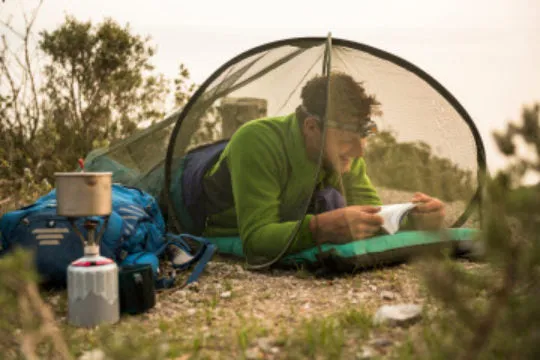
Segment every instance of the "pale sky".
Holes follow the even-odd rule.
[[[244,51],[267,42],[298,36],[326,36],[330,31],[333,36],[373,46],[392,53],[411,62],[431,75],[454,95],[475,121],[486,147],[489,167],[494,170],[504,164],[491,139],[491,130],[503,128],[509,119],[517,120],[520,116],[522,105],[540,101],[540,21],[536,20],[540,14],[540,0],[456,0],[450,1],[422,0],[396,1],[358,0],[319,2],[303,0],[244,1],[164,0],[46,0],[38,17],[36,29],[51,29],[62,23],[65,14],[70,14],[81,20],[99,21],[110,16],[122,25],[129,23],[134,32],[143,35],[150,35],[158,50],[153,62],[158,71],[170,78],[175,76],[180,62],[187,66],[195,82],[200,84],[215,70],[228,60]],[[0,5],[0,15],[12,13],[16,16],[20,14],[20,3],[30,10],[38,3],[34,0],[5,0]]]

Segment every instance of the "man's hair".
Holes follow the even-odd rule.
[[[318,76],[308,81],[301,91],[302,105],[296,111],[298,120],[302,123],[309,114],[317,115],[321,120],[325,115],[326,105],[327,81],[329,81],[329,96],[328,113],[333,121],[344,123],[355,123],[367,121],[372,113],[372,106],[381,104],[376,99],[374,95],[368,95],[361,82],[357,82],[349,75],[342,73],[331,73],[329,80],[324,76]]]

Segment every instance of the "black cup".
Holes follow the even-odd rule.
[[[121,266],[119,270],[119,286],[120,308],[121,313],[136,314],[142,313],[154,307],[156,301],[153,274],[151,265],[147,264],[137,264]]]

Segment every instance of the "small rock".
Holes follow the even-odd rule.
[[[271,352],[271,347],[272,349],[271,343],[271,339],[267,338],[258,338],[256,342],[258,347],[264,352]]]
[[[57,306],[59,302],[59,298],[61,297],[58,296],[52,296],[49,300],[49,301],[53,306]]]
[[[363,346],[362,348],[362,352],[360,352],[357,354],[357,358],[361,360],[366,360],[374,358],[378,354],[373,349],[369,347]]]
[[[275,346],[270,348],[270,352],[273,354],[275,354],[279,353],[280,349],[277,347]]]
[[[196,313],[196,309],[192,308],[191,308],[187,310],[187,314],[191,316],[195,315]]]
[[[405,326],[410,325],[416,322],[421,318],[422,312],[422,308],[420,305],[412,304],[400,304],[398,305],[385,305],[379,308],[376,313],[373,320],[375,325],[384,324],[386,323],[392,326]]]
[[[371,284],[370,283],[369,287],[371,291],[377,291],[377,287],[375,285]]]
[[[309,302],[308,301],[305,305],[304,303],[303,309],[305,310],[309,310],[311,306]]]
[[[251,348],[247,350],[246,349],[245,355],[246,359],[251,360],[253,360],[261,358],[263,355],[258,348]]]
[[[170,346],[168,342],[167,344],[166,342],[159,345],[159,350],[161,354],[165,354],[170,350]]]
[[[178,297],[182,297],[182,298],[186,297],[187,294],[185,290],[178,290],[173,293],[173,296]]]
[[[376,347],[384,347],[389,346],[393,344],[393,341],[387,338],[381,337],[383,338],[378,338],[372,339],[369,343],[369,345]]]
[[[355,296],[361,300],[367,299],[371,297],[371,294],[368,292],[360,292]]]
[[[222,293],[221,293],[220,297],[224,299],[226,299],[231,298],[232,294],[232,292],[230,291],[226,291]]]
[[[105,353],[100,349],[93,349],[95,350],[88,351],[83,353],[79,358],[79,360],[104,360],[105,358]]]
[[[186,289],[193,291],[198,292],[200,288],[199,283],[196,281],[187,285]]]
[[[383,300],[394,300],[396,296],[395,295],[393,292],[389,291],[382,291],[380,295]]]

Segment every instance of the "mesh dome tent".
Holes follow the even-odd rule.
[[[483,176],[486,170],[485,152],[480,136],[471,118],[455,98],[438,82],[416,66],[394,55],[369,46],[329,37],[295,38],[269,43],[244,52],[223,65],[202,84],[183,109],[173,114],[158,124],[108,149],[94,152],[87,158],[87,169],[113,170],[115,181],[142,188],[159,198],[171,226],[178,232],[195,232],[193,214],[203,214],[202,233],[207,236],[241,235],[246,261],[255,267],[268,265],[287,252],[301,251],[311,241],[307,240],[316,190],[332,183],[343,196],[346,205],[362,205],[365,197],[374,197],[384,204],[409,201],[415,190],[443,199],[451,209],[444,220],[447,227],[463,226],[480,200]],[[377,125],[378,133],[368,138],[361,161],[329,150],[328,143],[336,139],[331,130],[334,124],[351,122],[351,115],[358,124],[371,120]],[[353,79],[364,91],[369,111],[361,116],[346,108],[358,100],[335,80],[340,74]],[[302,118],[313,114],[320,122],[320,136],[308,139]],[[308,82],[319,78],[318,105],[305,106]],[[188,180],[199,179],[194,195]]]

